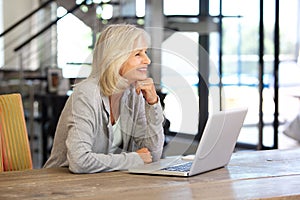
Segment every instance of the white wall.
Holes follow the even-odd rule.
[[[3,31],[3,0],[0,0],[0,12],[1,10],[0,19],[0,33],[4,32]],[[0,66],[3,66],[4,62],[4,54],[1,50],[0,52]],[[0,49],[3,49],[3,39],[1,36],[0,41]]]

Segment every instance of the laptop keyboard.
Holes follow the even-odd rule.
[[[177,165],[164,168],[161,170],[170,171],[175,171],[184,172],[188,172],[190,169],[193,162],[187,162],[185,163],[184,163]]]

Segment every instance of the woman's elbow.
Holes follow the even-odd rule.
[[[88,169],[81,166],[77,164],[75,164],[69,163],[69,171],[75,174],[84,174],[91,173]]]

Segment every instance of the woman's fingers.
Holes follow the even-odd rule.
[[[146,79],[141,81],[137,81],[136,84],[136,90],[137,94],[140,94],[141,91],[146,101],[150,104],[154,104],[158,102],[158,98],[154,84],[152,78],[148,78]]]
[[[147,150],[149,149],[145,147],[143,148],[142,148],[136,151],[138,153],[147,153],[151,151]]]
[[[136,151],[144,162],[144,163],[148,164],[146,163],[151,163],[152,161],[152,157],[150,151],[146,148],[142,148]]]

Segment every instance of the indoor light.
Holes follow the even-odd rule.
[[[103,1],[101,0],[93,0],[93,3],[95,4],[99,4]]]
[[[57,17],[61,17],[65,15],[66,13],[67,15],[67,10],[64,8],[60,6],[60,7],[57,8]]]
[[[145,15],[145,0],[136,0],[136,16],[139,17],[144,17]]]
[[[76,0],[76,4],[79,5],[85,0]]]
[[[88,11],[88,7],[86,5],[82,5],[80,8],[82,12],[87,13]]]
[[[113,15],[113,6],[109,4],[104,4],[102,7],[103,11],[102,12],[102,19],[111,19]]]

